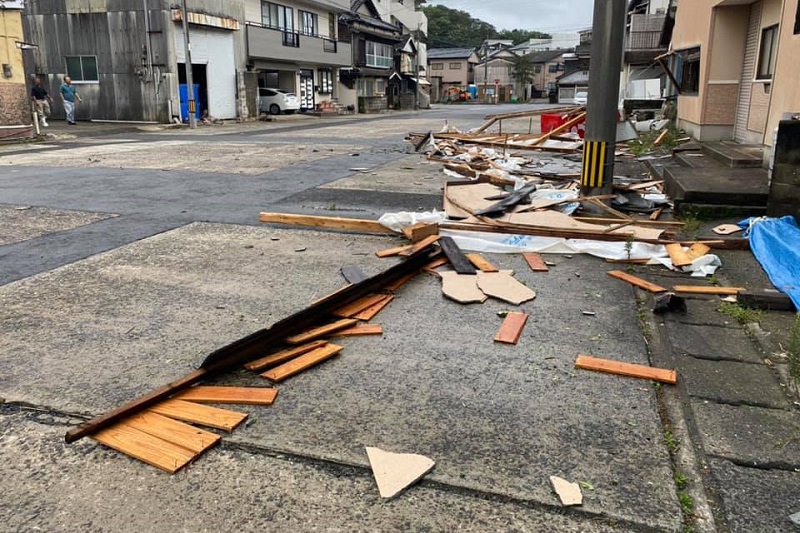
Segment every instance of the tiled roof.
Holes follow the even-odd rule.
[[[427,51],[428,58],[433,59],[446,59],[467,58],[474,52],[474,48],[434,48]]]

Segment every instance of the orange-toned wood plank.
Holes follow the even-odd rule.
[[[168,399],[148,409],[153,412],[172,418],[228,431],[232,431],[246,418],[247,414],[176,399]]]
[[[409,256],[433,244],[439,240],[439,235],[432,235],[422,240],[415,244],[409,249],[398,254],[404,256]]]
[[[683,249],[682,245],[678,243],[673,243],[665,246],[667,252],[672,262],[673,266],[680,267],[688,265],[692,263],[692,259],[688,255]]]
[[[172,398],[188,401],[200,403],[237,404],[248,405],[262,405],[267,406],[273,404],[278,393],[278,389],[262,387],[243,387],[209,386],[199,385],[186,389]]]
[[[335,337],[362,336],[371,335],[383,335],[382,324],[360,324],[350,328],[339,331],[332,336]]]
[[[328,341],[318,340],[310,343],[277,352],[266,356],[251,362],[244,365],[246,369],[254,371],[260,371],[270,367],[278,365],[303,354],[326,345]]]
[[[412,272],[403,276],[397,280],[385,286],[385,289],[390,292],[395,292],[406,283],[412,279],[418,272]]]
[[[517,312],[509,312],[506,316],[499,330],[494,339],[494,341],[508,344],[517,344],[521,335],[523,329],[527,321],[529,316],[527,313]]]
[[[383,300],[385,295],[381,294],[372,294],[359,299],[338,309],[332,313],[334,315],[343,318],[351,318],[368,308]]]
[[[381,258],[395,256],[401,254],[401,253],[411,249],[413,245],[405,245],[391,248],[377,251],[376,256]]]
[[[194,460],[200,454],[131,427],[124,421],[99,431],[91,436],[95,440],[111,448],[172,474],[176,472]]]
[[[327,295],[318,299],[314,300],[310,305],[314,305],[328,298],[335,296],[343,291],[349,287],[350,287],[350,284],[348,284]]]
[[[654,293],[665,292],[668,290],[665,288],[621,271],[610,271],[606,273],[612,277],[625,281],[628,283]]]
[[[297,374],[330,358],[339,353],[344,347],[333,344],[329,344],[324,347],[314,350],[273,369],[261,374],[261,377],[274,382],[279,382]]]
[[[216,434],[153,412],[143,411],[124,420],[126,425],[143,432],[187,449],[195,453],[202,453],[216,444],[221,440],[221,436]]]
[[[473,253],[465,254],[468,260],[477,268],[484,272],[497,272],[500,271],[487,260],[479,254]]]
[[[439,231],[439,227],[438,224],[421,222],[403,229],[403,233],[412,243],[416,243],[432,235],[438,235]]]
[[[742,291],[747,290],[743,287],[725,287],[703,286],[679,285],[675,285],[673,288],[674,292],[695,294],[718,295],[735,295]]]
[[[579,355],[574,365],[578,368],[652,380],[675,385],[677,382],[677,374],[675,370],[662,369],[641,365],[621,362],[587,356],[583,355]]]
[[[357,314],[353,318],[364,321],[369,321],[383,309],[387,305],[395,298],[391,295],[384,295],[383,299],[372,306]]]
[[[710,246],[703,243],[698,242],[691,245],[687,253],[688,258],[693,261],[707,254],[711,250]]]
[[[523,253],[524,258],[533,272],[548,272],[549,269],[541,257],[538,253]]]
[[[341,320],[312,329],[300,334],[287,338],[286,342],[290,344],[300,344],[312,341],[340,330],[354,326],[358,321],[352,318],[346,318]]]

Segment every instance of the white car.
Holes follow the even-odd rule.
[[[273,115],[277,115],[285,112],[291,114],[300,109],[300,101],[294,93],[282,89],[272,88],[259,88],[259,110],[262,112],[268,112]]]
[[[588,100],[588,93],[586,92],[577,92],[574,97],[573,102],[576,105],[580,105],[584,106],[587,104]]]

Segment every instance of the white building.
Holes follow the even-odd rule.
[[[553,50],[564,50],[573,49],[580,44],[581,38],[579,32],[573,32],[569,33],[553,33],[549,39],[531,39],[513,47],[512,50],[519,55],[523,55],[534,52]]]

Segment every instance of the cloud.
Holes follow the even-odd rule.
[[[594,0],[564,0],[557,2],[550,0],[496,0],[492,2],[484,0],[428,0],[427,5],[443,5],[452,9],[456,9],[468,12],[474,17],[494,25],[498,30],[507,29],[515,29],[536,30],[548,32],[567,32],[586,28],[591,26],[593,7]]]

